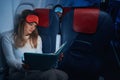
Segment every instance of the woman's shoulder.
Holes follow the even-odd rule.
[[[12,30],[8,30],[10,31],[6,31],[2,33],[1,32],[1,37],[10,39],[11,38],[12,38],[14,31]]]
[[[38,34],[38,40],[41,41],[42,41],[41,35],[40,37]]]
[[[40,37],[38,34],[38,42],[42,43],[41,35]]]

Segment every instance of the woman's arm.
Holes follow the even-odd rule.
[[[22,68],[22,64],[20,62],[19,63],[15,57],[12,44],[11,39],[13,39],[8,36],[10,34],[3,36],[2,41],[2,45],[3,53],[5,57],[6,61],[8,65],[9,66],[13,68],[15,68],[19,70]]]

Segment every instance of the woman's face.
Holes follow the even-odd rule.
[[[62,13],[58,12],[57,11],[57,15],[60,17],[62,17]]]
[[[37,24],[33,22],[31,23],[25,22],[24,31],[25,36],[26,35],[30,35],[36,28]]]

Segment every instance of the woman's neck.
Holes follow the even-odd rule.
[[[30,35],[25,35],[24,37],[26,40],[29,39]]]

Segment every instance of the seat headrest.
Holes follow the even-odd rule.
[[[76,32],[87,33],[88,34],[95,33],[97,28],[98,22],[99,13],[99,9],[93,8],[76,8],[75,10],[74,8],[74,13],[73,26],[75,27],[73,27]]]
[[[63,7],[63,15],[64,15],[72,9],[73,8],[67,7]]]
[[[45,27],[47,28],[48,27],[50,22],[49,19],[49,15],[50,9],[42,9],[36,8],[38,9],[33,10],[38,14],[39,20],[38,26]]]

